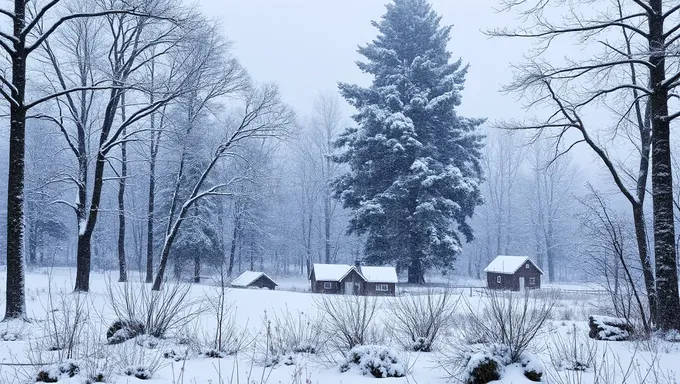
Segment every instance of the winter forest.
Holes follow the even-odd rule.
[[[678,283],[680,139],[672,129],[680,116],[680,0],[483,0],[472,2],[437,0],[268,1],[264,0],[0,0],[0,281],[0,303],[5,310],[0,327],[0,382],[133,382],[152,379],[159,383],[330,383],[398,376],[400,382],[485,384],[545,382],[559,384],[678,383],[673,361],[680,356],[680,298]]]

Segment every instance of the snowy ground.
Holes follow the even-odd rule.
[[[280,286],[288,291],[245,290],[237,289],[228,291],[228,299],[235,307],[235,323],[240,331],[247,330],[252,343],[235,357],[211,358],[191,353],[187,360],[164,359],[162,353],[172,350],[183,354],[178,335],[159,341],[153,350],[130,342],[115,346],[104,345],[106,328],[116,319],[107,303],[107,280],[112,276],[93,274],[91,280],[91,293],[81,297],[89,331],[83,331],[75,337],[81,340],[77,353],[87,350],[97,356],[89,362],[80,362],[82,372],[73,378],[60,380],[65,383],[81,383],[86,381],[86,373],[95,369],[84,365],[91,364],[113,374],[108,382],[123,383],[248,383],[368,383],[378,380],[355,371],[341,373],[338,365],[323,357],[305,356],[299,358],[296,365],[277,365],[268,369],[259,364],[254,345],[265,340],[265,317],[277,312],[304,313],[313,318],[316,312],[315,301],[319,296],[306,292],[306,281],[299,279],[279,279]],[[27,277],[27,309],[32,322],[25,325],[14,323],[0,325],[0,346],[0,383],[34,382],[39,367],[29,363],[51,363],[62,352],[38,351],[50,322],[45,320],[51,314],[58,317],[60,300],[75,301],[78,297],[71,293],[74,279],[73,271],[66,269],[30,272]],[[592,342],[598,348],[599,360],[609,363],[609,380],[599,379],[599,383],[623,383],[623,372],[633,358],[639,368],[624,382],[629,383],[672,383],[680,377],[674,370],[680,358],[680,345],[658,341],[653,343],[613,342]],[[598,312],[598,304],[590,293],[577,293],[578,287],[565,286],[557,296],[555,315],[548,326],[549,332],[534,344],[532,350],[543,362],[549,371],[554,369],[548,353],[556,333],[566,337],[574,330],[587,335],[587,315]],[[441,364],[446,358],[446,343],[439,343],[436,353],[401,353],[409,372],[405,378],[383,379],[391,383],[442,383],[451,382]],[[150,380],[144,381],[124,374],[125,365],[134,360],[156,362],[160,367]],[[205,311],[180,333],[195,337],[208,336],[215,328],[214,319]],[[477,307],[484,301],[481,290],[460,289],[455,292],[466,304],[459,305],[459,311]],[[576,379],[551,380],[545,375],[544,382],[565,383],[595,383],[593,370],[588,370]],[[214,288],[207,285],[194,285],[191,289],[191,298],[200,300],[213,292]],[[519,374],[509,372],[500,383],[532,383]],[[664,377],[653,381],[646,373],[650,364],[655,366],[654,375]],[[378,303],[384,308],[394,304],[394,298],[381,298]],[[386,311],[381,309],[378,318],[378,327],[387,322]],[[4,271],[0,276],[0,288],[5,286]],[[384,340],[395,349],[399,349],[388,337]],[[70,320],[76,319],[76,314],[67,314]],[[139,284],[133,284],[134,289],[141,289]],[[15,333],[20,340],[12,340]]]

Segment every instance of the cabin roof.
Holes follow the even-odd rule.
[[[365,278],[368,282],[375,283],[397,283],[398,281],[397,273],[395,268],[390,266],[360,266],[360,272]]]
[[[528,261],[538,270],[540,274],[544,274],[542,270],[527,256],[518,256],[498,255],[484,270],[484,272],[487,272],[503,274],[514,274]]]
[[[276,285],[278,285],[274,280],[263,272],[245,271],[239,276],[234,280],[232,281],[231,285],[237,287],[246,287],[258,279],[263,276],[270,280]]]
[[[356,271],[362,278],[368,282],[377,283],[397,283],[398,281],[396,270],[394,267],[384,266],[380,267],[368,266],[361,266],[358,270],[355,266],[344,264],[315,264],[313,266],[313,272],[317,281],[340,281],[346,277],[352,270]]]

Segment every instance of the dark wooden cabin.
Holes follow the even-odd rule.
[[[487,286],[489,289],[519,291],[525,289],[540,289],[541,285],[541,277],[544,273],[528,256],[497,256],[484,270],[487,276]]]
[[[267,288],[271,290],[275,290],[278,284],[271,278],[263,272],[245,271],[231,283],[231,286],[237,288]]]
[[[312,270],[309,277],[311,284],[312,293],[340,294],[357,295],[386,296],[394,296],[396,293],[397,276],[394,267],[366,267],[358,265],[353,266],[344,264],[313,264]]]

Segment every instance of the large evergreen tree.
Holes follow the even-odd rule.
[[[408,279],[410,283],[424,283],[424,271],[432,267],[449,268],[461,249],[461,237],[470,242],[473,235],[467,220],[482,201],[479,186],[482,176],[480,165],[482,137],[477,130],[483,119],[469,119],[458,116],[454,108],[461,103],[461,92],[467,67],[461,66],[461,61],[450,62],[451,54],[445,49],[449,40],[450,26],[440,26],[440,18],[425,0],[393,0],[380,22],[373,22],[380,32],[376,39],[358,50],[368,61],[356,63],[362,71],[373,76],[373,82],[369,88],[346,84],[339,85],[342,96],[359,111],[353,117],[359,128],[349,128],[337,143],[346,149],[336,160],[350,165],[350,171],[337,179],[334,190],[345,206],[353,211],[349,232],[366,235],[365,258],[367,262],[379,264],[394,263],[409,270]]]

